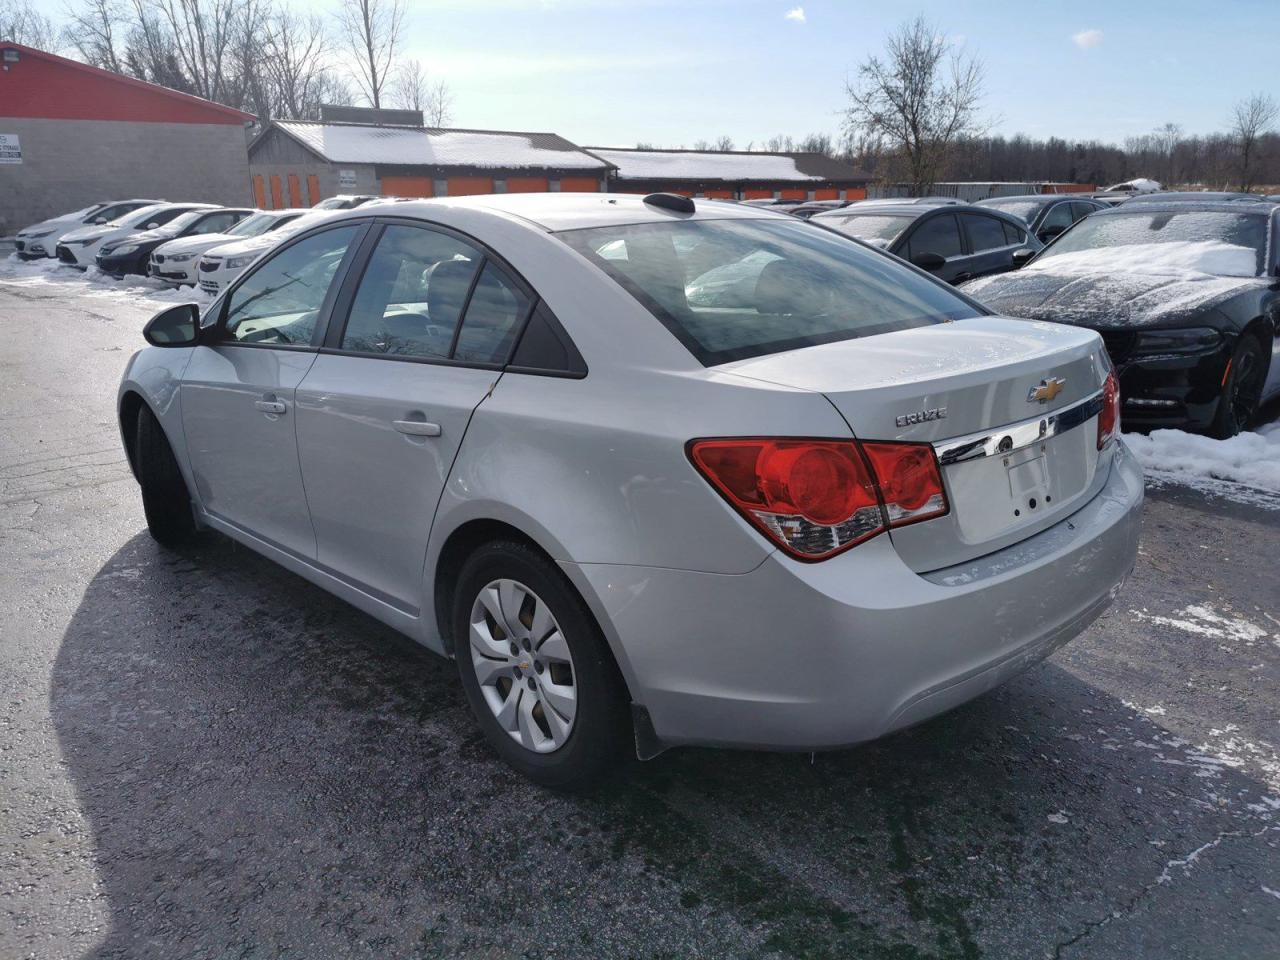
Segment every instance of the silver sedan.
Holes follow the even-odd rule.
[[[1001,318],[913,267],[857,241],[763,209],[656,195],[495,195],[355,208],[288,237],[266,252],[204,311],[181,304],[154,317],[119,386],[120,427],[153,537],[174,548],[205,527],[234,538],[458,663],[461,684],[490,743],[512,766],[549,787],[592,784],[630,748],[646,758],[679,743],[809,750],[849,746],[929,718],[993,688],[1077,635],[1110,604],[1135,560],[1143,492],[1141,472],[1119,436],[1117,379],[1093,331]]]

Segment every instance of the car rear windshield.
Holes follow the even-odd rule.
[[[909,215],[898,215],[865,213],[840,216],[824,214],[817,222],[824,226],[838,230],[848,235],[883,246],[889,246],[916,218]]]
[[[1020,218],[1029,223],[1035,216],[1041,207],[1045,206],[1046,200],[1018,198],[1016,199],[994,199],[984,200],[979,203],[980,206],[988,206]]]
[[[948,288],[889,257],[804,222],[732,219],[618,225],[560,232],[559,237],[598,266],[636,298],[705,365],[978,316],[981,311]]]
[[[1203,210],[1151,211],[1141,208],[1127,208],[1116,212],[1085,218],[1037,257],[1034,265],[1047,269],[1125,267],[1130,264],[1143,271],[1183,272],[1227,276],[1260,276],[1266,271],[1269,230],[1268,214]]]

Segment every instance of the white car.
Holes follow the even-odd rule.
[[[63,235],[89,225],[102,225],[142,207],[152,205],[159,201],[145,199],[99,202],[79,210],[30,225],[19,231],[15,239],[16,252],[21,259],[52,258],[56,256],[56,245]]]
[[[199,286],[204,293],[216,295],[223,290],[251,263],[286,237],[298,231],[316,225],[339,211],[327,210],[319,211],[309,210],[291,220],[272,232],[221,245],[208,250],[200,259],[198,268]]]
[[[96,256],[103,245],[146,230],[156,229],[188,211],[204,209],[217,209],[219,205],[203,203],[157,203],[137,209],[105,224],[85,227],[64,234],[56,245],[57,258],[63,263],[84,268],[94,265]]]
[[[198,281],[198,265],[200,255],[216,247],[267,234],[311,211],[304,208],[268,211],[256,211],[226,232],[183,237],[162,244],[151,253],[148,274],[172,285],[196,285]]]

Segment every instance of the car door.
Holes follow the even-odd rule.
[[[255,268],[224,297],[207,344],[195,347],[182,379],[180,402],[191,471],[201,505],[212,516],[297,555],[314,559],[315,541],[302,485],[295,429],[295,389],[315,360],[323,327],[337,289],[335,278],[341,276],[366,226],[362,223],[337,226],[298,238]]]
[[[442,228],[390,221],[365,243],[372,248],[360,277],[354,270],[340,297],[346,323],[331,325],[325,348],[298,387],[298,450],[321,564],[366,593],[414,617],[420,614],[426,546],[435,509],[473,412],[495,385],[534,301],[530,291],[477,243]]]
[[[970,272],[958,223],[954,214],[949,212],[927,214],[917,220],[913,228],[900,244],[905,243],[907,259],[913,262],[922,254],[934,254],[943,258],[943,264],[929,270],[938,278],[950,283],[956,283],[969,278]]]
[[[1009,245],[1002,220],[990,215],[973,212],[966,212],[958,215],[965,234],[969,252],[967,257],[969,277],[978,277],[1013,269],[1012,254],[1013,247]]]

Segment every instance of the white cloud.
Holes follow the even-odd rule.
[[[803,24],[806,23],[806,17],[804,9],[801,5],[788,10],[783,17],[788,20]]]
[[[1098,29],[1088,29],[1072,35],[1072,40],[1080,49],[1087,49],[1098,47],[1103,42],[1103,32]]]

